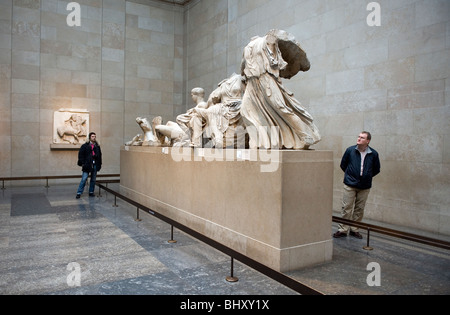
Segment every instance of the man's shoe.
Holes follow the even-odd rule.
[[[76,197],[76,199],[80,199],[80,194],[77,194]]]
[[[352,236],[356,238],[361,239],[363,238],[361,234],[358,232],[356,232],[350,231],[350,236]]]
[[[337,232],[333,234],[334,239],[335,238],[338,238],[347,237],[347,234],[343,232],[339,231],[337,231]]]
[[[95,194],[93,193],[89,193],[89,197],[95,197]]]

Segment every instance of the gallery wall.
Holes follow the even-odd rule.
[[[90,131],[96,132],[104,155],[103,173],[115,174],[120,172],[119,149],[126,139],[130,139],[141,131],[135,120],[139,116],[149,117],[157,113],[167,121],[180,111],[183,85],[182,67],[183,45],[183,8],[153,1],[93,0],[76,1],[80,6],[80,26],[70,24],[75,21],[74,10],[66,8],[70,1],[48,0],[0,0],[0,131],[1,159],[0,176],[35,176],[77,174],[81,171],[77,164],[77,152],[72,150],[51,150],[54,112],[60,109],[83,109],[89,111]]]
[[[235,72],[239,72],[243,48],[255,34],[261,36],[273,28],[284,29],[295,36],[307,53],[311,63],[311,70],[283,83],[313,116],[323,138],[314,148],[318,150],[333,150],[335,163],[334,182],[334,209],[339,216],[343,174],[339,167],[340,158],[347,147],[354,144],[360,131],[369,130],[373,137],[371,144],[381,155],[382,172],[375,179],[366,210],[366,218],[450,235],[450,126],[449,122],[450,60],[450,2],[446,0],[376,0],[380,10],[366,7],[373,1],[349,0],[194,0],[184,7],[151,1],[93,0],[78,1],[81,6],[81,27],[67,26],[67,1],[49,0],[0,0],[0,176],[15,176],[77,174],[76,151],[51,151],[53,112],[61,108],[83,108],[89,110],[92,130],[96,131],[105,155],[104,173],[119,173],[119,146],[141,131],[134,119],[139,116],[149,117],[162,116],[164,121],[171,120],[193,106],[189,93],[192,88],[200,86],[210,93],[218,83]],[[379,26],[375,25],[375,13],[379,13]]]

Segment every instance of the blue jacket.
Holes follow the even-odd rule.
[[[355,188],[362,189],[368,189],[372,187],[372,178],[377,175],[380,171],[380,162],[378,153],[372,148],[368,147],[368,152],[365,157],[364,161],[363,170],[363,176],[360,175],[361,161],[361,154],[357,149],[357,145],[348,147],[342,158],[340,166],[345,173],[344,180],[344,184]]]
[[[95,155],[93,157],[91,146],[89,142],[86,142],[80,147],[78,155],[78,160],[77,164],[82,167],[82,172],[91,172],[93,168],[93,164],[95,160],[96,168],[97,173],[101,170],[102,164],[102,154],[100,146],[96,143],[94,146],[94,151]]]

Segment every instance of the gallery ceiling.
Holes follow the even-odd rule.
[[[157,1],[171,4],[175,4],[183,6],[187,4],[193,0],[155,0]]]

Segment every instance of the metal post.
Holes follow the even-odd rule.
[[[48,180],[48,176],[46,179],[46,186],[44,187],[49,188]]]
[[[115,194],[114,196],[114,203],[113,207],[118,207],[118,205],[116,203],[117,196]]]
[[[142,221],[139,217],[139,209],[137,206],[137,211],[136,220],[134,221]]]
[[[174,228],[172,224],[171,227],[171,237],[169,241],[168,239],[168,243],[177,243],[177,241],[173,239],[173,228]]]
[[[233,273],[234,265],[234,259],[235,258],[231,257],[231,272],[230,276],[228,276],[226,277],[226,281],[231,282],[237,282],[239,280],[236,276],[235,278]]]
[[[3,179],[2,184],[2,188],[0,189],[5,190],[5,182]]]
[[[373,250],[372,246],[371,248],[369,244],[370,234],[370,227],[368,227],[367,232],[367,245],[362,247],[364,248],[362,249],[369,250]]]

